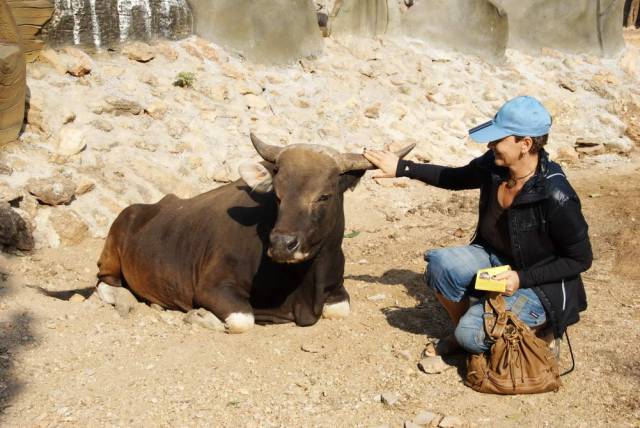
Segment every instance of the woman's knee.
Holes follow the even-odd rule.
[[[468,352],[476,354],[484,352],[488,350],[490,345],[486,340],[486,336],[484,330],[484,326],[483,317],[484,311],[481,304],[476,304],[471,307],[463,317],[462,317],[455,330],[455,336],[460,346]]]

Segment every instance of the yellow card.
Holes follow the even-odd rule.
[[[499,281],[492,278],[499,274],[510,270],[510,265],[505,265],[501,266],[478,270],[475,283],[475,289],[480,290],[500,292],[504,292],[506,289],[506,281],[503,280]]]

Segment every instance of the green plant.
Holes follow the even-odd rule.
[[[173,85],[184,88],[188,88],[192,87],[196,79],[195,73],[191,72],[179,72],[174,80]]]

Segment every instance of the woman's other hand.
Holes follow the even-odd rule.
[[[519,288],[519,277],[516,271],[511,270],[504,272],[494,276],[493,280],[506,281],[506,291],[501,294],[508,296],[512,296]]]
[[[389,150],[388,145],[385,145],[385,150],[371,150],[365,149],[363,154],[365,158],[380,170],[371,177],[375,179],[384,178],[392,178],[396,176],[396,171],[399,160],[399,157]]]

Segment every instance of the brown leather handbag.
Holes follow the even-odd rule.
[[[558,363],[545,341],[536,337],[533,331],[512,312],[505,310],[505,302],[502,296],[498,294],[494,297],[488,298],[485,302],[485,312],[495,316],[484,316],[485,331],[495,342],[488,353],[470,355],[467,362],[467,369],[466,385],[479,392],[499,394],[531,394],[558,390],[561,385]]]

